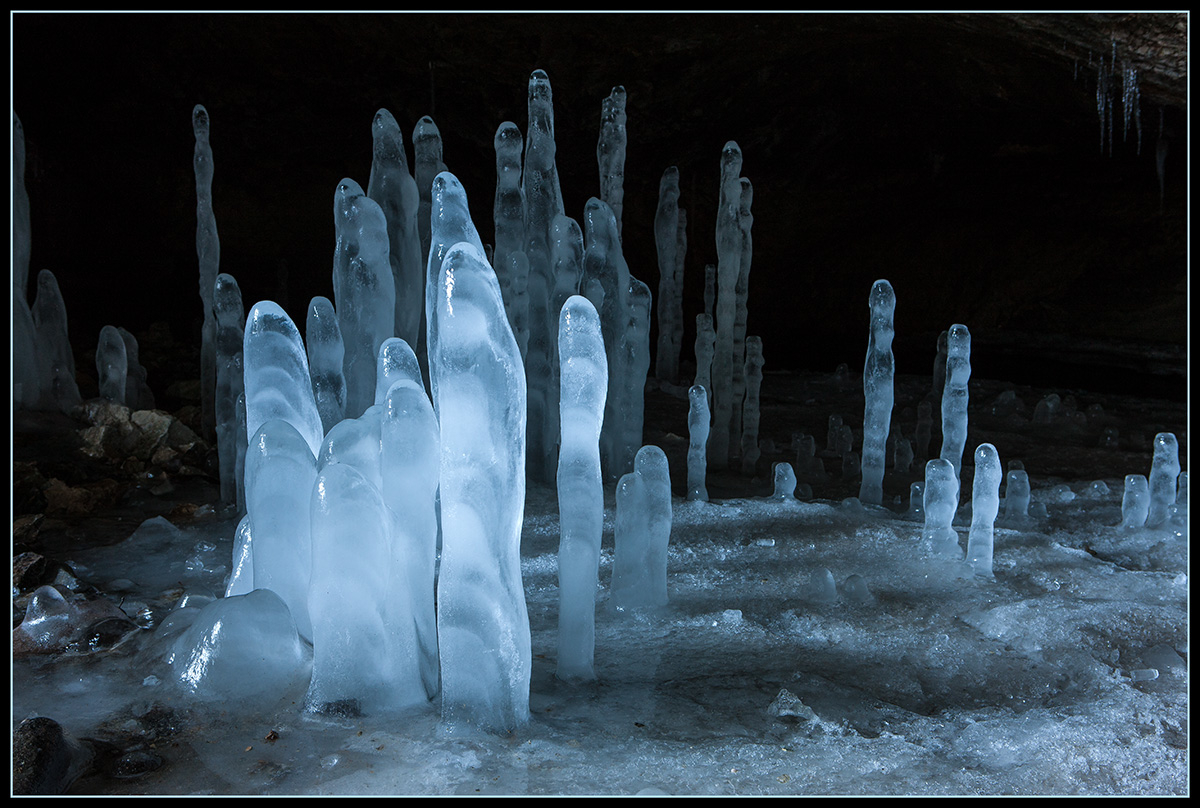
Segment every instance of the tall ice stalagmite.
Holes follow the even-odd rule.
[[[742,153],[736,142],[730,140],[724,147],[721,158],[719,202],[716,217],[716,243],[718,256],[715,328],[716,340],[712,371],[713,425],[709,443],[709,464],[716,469],[728,467],[731,439],[731,420],[735,404],[733,391],[734,331],[737,307],[736,289],[740,275],[743,241],[739,217],[741,198],[740,172],[742,164]]]
[[[954,324],[949,331],[946,367],[946,377],[941,406],[943,440],[940,457],[951,462],[956,478],[960,477],[962,458],[967,439],[968,423],[968,384],[971,372],[970,357],[971,337],[966,325]]]
[[[193,160],[197,203],[197,220],[196,243],[199,267],[199,288],[203,309],[203,320],[201,340],[201,399],[202,429],[205,438],[211,440],[216,436],[216,420],[215,403],[217,370],[216,363],[216,321],[213,311],[213,292],[220,261],[220,246],[212,203],[213,155],[210,143],[210,119],[205,106],[197,104],[192,111],[192,121],[195,144]]]
[[[892,349],[894,330],[895,293],[888,280],[880,279],[873,284],[869,298],[870,320],[870,334],[863,375],[865,403],[863,428],[862,475],[859,498],[862,503],[881,505],[883,496],[882,484],[886,467],[886,443],[890,429],[894,397],[895,358]]]

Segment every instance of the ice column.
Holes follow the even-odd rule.
[[[627,326],[619,341],[620,369],[624,375],[619,393],[618,422],[620,430],[614,433],[618,441],[617,459],[618,471],[630,468],[642,442],[644,419],[644,392],[650,364],[649,333],[652,301],[649,286],[631,276],[628,294]]]
[[[1148,480],[1144,475],[1136,474],[1126,475],[1122,506],[1122,526],[1126,528],[1137,528],[1142,527],[1146,524],[1150,503],[1150,492]]]
[[[551,291],[548,313],[557,318],[566,302],[571,297],[578,294],[583,272],[582,260],[584,251],[583,234],[577,222],[567,216],[560,214],[555,216],[551,230],[552,277],[554,285]],[[544,421],[543,444],[548,449],[544,454],[543,478],[549,479],[550,464],[556,461],[556,449],[560,439],[559,410],[556,404],[560,396],[560,362],[558,352],[559,347],[556,335],[550,342],[550,371],[545,380],[545,400],[547,404]],[[556,334],[559,325],[556,320],[551,328],[552,335]]]
[[[788,501],[794,500],[797,483],[796,473],[790,463],[784,462],[777,462],[774,467],[774,487],[773,498],[777,500]]]
[[[601,129],[597,147],[597,155],[600,178],[601,199],[608,204],[614,214],[619,239],[622,230],[623,186],[627,139],[626,126],[626,92],[624,86],[616,86],[602,103]]]
[[[734,405],[733,396],[734,328],[737,307],[736,294],[742,256],[742,233],[739,223],[741,200],[740,172],[743,154],[735,141],[728,141],[722,152],[720,176],[720,191],[716,222],[716,242],[718,257],[716,311],[716,341],[712,374],[713,406],[713,427],[709,443],[709,463],[716,468],[728,467],[731,435],[730,427]]]
[[[707,390],[701,385],[695,384],[689,390],[689,412],[688,417],[689,439],[689,448],[687,458],[687,472],[688,500],[709,501],[705,482],[707,462],[707,444],[710,428],[710,414]]]
[[[440,460],[440,433],[432,405],[425,392],[415,356],[408,344],[399,339],[386,341],[381,351],[381,365],[385,360],[395,372],[387,374],[393,380],[381,402],[381,470],[383,499],[393,514],[390,557],[391,582],[384,614],[393,666],[402,672],[398,678],[407,688],[406,702],[419,702],[421,696],[431,698],[437,694],[439,676],[435,592],[435,573],[438,529],[436,507]]]
[[[332,302],[321,295],[311,299],[307,315],[305,335],[308,362],[313,395],[320,418],[323,433],[327,433],[346,416],[346,384],[343,372],[345,350],[339,325]]]
[[[739,264],[739,273],[735,289],[736,304],[734,326],[732,368],[732,407],[730,427],[731,449],[740,449],[740,439],[742,435],[742,405],[746,392],[745,366],[746,352],[746,334],[748,318],[748,277],[751,263],[752,245],[751,231],[753,222],[751,211],[753,189],[749,179],[742,177],[740,181],[740,198],[738,214],[738,225],[741,235],[741,256]]]
[[[711,314],[703,314],[696,315],[696,337],[694,350],[696,358],[696,375],[694,384],[704,387],[710,406],[712,401],[711,391],[713,362],[715,351],[716,335]]]
[[[510,323],[514,321],[511,310],[513,280],[510,274],[509,254],[524,251],[524,197],[521,185],[522,154],[524,143],[523,137],[517,125],[510,121],[505,121],[498,127],[493,140],[496,161],[497,181],[494,203],[493,217],[495,232],[495,243],[493,259]]]
[[[231,275],[220,273],[216,279],[213,294],[214,313],[216,321],[216,354],[217,366],[215,406],[222,502],[229,504],[237,502],[236,458],[237,454],[237,400],[244,390],[244,368],[243,345],[245,326],[245,310],[239,286]]]
[[[432,243],[431,216],[436,209],[432,191],[432,183],[438,174],[447,171],[447,167],[443,160],[443,145],[439,129],[430,116],[424,116],[417,122],[412,135],[414,154],[414,179],[417,186],[419,198],[417,220],[418,233],[420,240],[422,261],[427,258]]]
[[[704,299],[704,312],[711,317],[715,317],[716,277],[716,266],[712,264],[707,264],[705,268]]]
[[[746,388],[743,409],[741,441],[742,473],[746,475],[753,475],[760,453],[758,445],[758,433],[760,421],[760,391],[762,379],[763,356],[761,337],[747,337],[745,344],[745,352],[746,356],[744,374]]]
[[[216,391],[216,321],[213,311],[213,290],[219,269],[220,247],[215,218],[212,207],[213,153],[209,142],[210,120],[205,106],[197,104],[191,113],[195,144],[193,159],[197,200],[197,221],[196,244],[199,266],[199,290],[204,311],[201,344],[201,397],[202,429],[205,437],[210,440],[216,433],[215,395]]]
[[[420,680],[393,668],[384,613],[391,599],[403,596],[388,589],[390,568],[389,537],[391,519],[376,487],[353,465],[335,462],[325,466],[309,491],[311,498],[312,573],[307,597],[312,619],[313,664],[306,706],[311,711],[352,717],[390,707],[407,705],[425,698]],[[258,555],[261,539],[260,523],[254,519],[255,583],[260,587]]]
[[[557,486],[560,517],[559,575],[560,597],[557,677],[569,681],[594,680],[594,630],[595,602],[603,522],[603,489],[600,464],[599,441],[606,397],[608,371],[599,316],[591,302],[581,296],[571,296],[561,309],[558,333],[561,391],[560,405],[561,443],[558,461]]]
[[[528,720],[531,642],[520,568],[520,538],[525,492],[526,381],[518,350],[507,321],[497,281],[480,247],[460,242],[447,251],[435,291],[436,312],[430,342],[430,366],[441,433],[440,495],[443,542],[437,598],[443,717],[453,723],[462,720],[500,730],[511,730]]]
[[[967,428],[968,384],[971,371],[970,360],[970,333],[965,325],[956,324],[949,330],[946,370],[946,381],[942,399],[942,421],[943,441],[940,457],[951,462],[957,478],[960,473],[962,457],[966,445]]]
[[[261,301],[252,308],[247,318],[243,346],[247,439],[251,438],[266,421],[276,419],[288,421],[304,439],[314,458],[319,454],[324,434],[314,398],[304,346],[293,322],[277,304],[271,301]]]
[[[1030,502],[1031,492],[1028,475],[1026,471],[1018,469],[1008,471],[1005,495],[1005,519],[1024,519],[1028,517],[1028,510]]]
[[[395,296],[393,327],[389,334],[401,337],[411,345],[418,343],[424,304],[424,258],[417,220],[420,203],[420,192],[408,168],[402,133],[393,115],[385,108],[376,112],[372,125],[373,145],[373,160],[368,183],[367,196],[378,204],[385,216],[391,269]]]
[[[310,504],[317,475],[316,459],[304,436],[286,421],[273,418],[261,423],[249,441],[245,462],[246,504],[252,536],[253,579],[255,588],[271,589],[286,603],[301,635],[310,640],[314,639],[309,609],[310,576],[315,563],[310,530]],[[356,549],[342,551],[355,556]],[[357,524],[352,521],[346,528],[351,529]]]
[[[646,445],[637,452],[634,471],[622,477],[618,486],[612,588],[612,603],[619,612],[666,605],[668,601],[666,581],[666,562],[672,519],[669,469],[665,454],[658,446]]]
[[[117,329],[126,347],[127,370],[126,393],[126,404],[132,410],[148,410],[154,408],[154,398],[147,382],[147,371],[139,362],[139,347],[135,336],[131,332],[119,326]]]
[[[112,326],[104,326],[101,330],[96,351],[96,359],[100,396],[122,405],[126,404],[127,362],[125,343],[116,327]]]
[[[1149,478],[1149,507],[1146,522],[1146,527],[1157,527],[1169,519],[1169,508],[1176,502],[1177,486],[1177,478],[1181,469],[1178,457],[1178,443],[1175,434],[1163,432],[1155,435],[1152,466]]]
[[[390,259],[386,217],[378,204],[364,194],[360,185],[345,177],[335,191],[334,210],[336,241],[333,263],[334,303],[345,352],[343,369],[346,385],[346,417],[357,418],[374,402],[376,364],[379,346],[385,339],[394,336],[395,308],[395,290]]]
[[[26,148],[22,123],[14,110],[12,118],[13,154],[13,211],[12,228],[13,276],[14,296],[27,305],[28,279],[31,250],[31,218],[29,198],[24,179],[26,156]]]
[[[56,278],[52,272],[44,269],[39,272],[37,282],[38,291],[31,313],[42,362],[49,374],[49,391],[53,404],[65,413],[82,400],[75,379],[75,364],[69,340],[66,308]]]
[[[474,245],[482,254],[483,245],[471,218],[465,190],[457,178],[449,172],[443,172],[434,178],[432,185],[433,213],[431,224],[431,237],[426,267],[425,304],[426,319],[425,346],[432,346],[437,334],[439,280],[444,259],[450,248],[459,242],[464,242]],[[428,358],[432,354],[417,349],[418,360],[423,361],[422,370],[428,374],[428,379],[432,393],[431,398],[436,411],[438,406],[437,381],[429,371]]]
[[[1003,473],[997,449],[991,444],[985,442],[977,448],[974,459],[975,463],[972,496],[972,519],[968,536],[966,559],[977,576],[993,578],[992,565],[993,559],[994,525],[999,509],[999,488]]]
[[[891,418],[894,401],[895,360],[892,348],[894,329],[895,293],[890,283],[881,278],[873,284],[869,298],[870,322],[870,334],[863,375],[865,405],[863,426],[862,477],[859,498],[863,504],[882,504],[883,490],[882,485],[886,467],[886,444],[891,425]]]
[[[946,459],[932,459],[926,465],[923,504],[925,519],[923,541],[927,549],[934,555],[962,559],[957,534],[951,525],[957,509],[959,494],[959,483],[953,465]]]
[[[656,378],[673,383],[677,380],[682,333],[682,256],[678,254],[682,231],[678,204],[679,192],[679,172],[677,167],[671,166],[664,173],[660,182],[659,201],[654,223],[658,262],[660,276],[657,309],[659,330],[656,353]]]

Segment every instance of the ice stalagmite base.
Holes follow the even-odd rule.
[[[524,511],[526,383],[520,355],[506,318],[497,280],[479,246],[460,242],[447,251],[434,293],[436,309],[430,344],[430,365],[441,435],[440,492],[443,545],[437,595],[439,649],[442,680],[442,716],[450,722],[464,721],[499,731],[510,731],[528,720],[531,665],[531,639],[520,570],[520,534]]]
[[[895,358],[891,348],[894,335],[895,294],[889,281],[880,279],[872,287],[869,299],[870,317],[870,335],[863,376],[865,403],[863,430],[862,475],[859,498],[864,504],[883,504],[883,480],[886,467],[886,443],[890,429],[894,397]]]
[[[595,600],[603,523],[603,491],[600,462],[599,443],[607,386],[607,364],[598,313],[588,299],[575,295],[567,300],[561,311],[558,333],[561,388],[560,405],[561,442],[557,478],[560,523],[559,570],[559,634],[557,676],[565,681],[585,681],[594,679]]]

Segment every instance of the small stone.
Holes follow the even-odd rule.
[[[779,720],[790,723],[813,720],[817,719],[815,712],[803,703],[800,698],[785,688],[782,688],[767,709],[768,714]]]

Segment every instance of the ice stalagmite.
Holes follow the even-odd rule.
[[[688,415],[689,445],[687,460],[687,500],[709,501],[706,487],[707,445],[710,429],[710,411],[707,391],[701,384],[695,384],[689,390],[689,411]]]
[[[762,369],[764,364],[761,338],[754,336],[746,338],[744,371],[745,395],[742,407],[742,425],[741,442],[742,474],[753,475],[761,453],[758,444],[758,434],[760,422],[760,391],[763,374]]]
[[[108,325],[101,329],[96,352],[96,364],[98,376],[100,396],[120,404],[126,404],[127,369],[127,359],[125,343],[116,327]]]
[[[345,350],[340,328],[333,304],[324,296],[315,296],[310,302],[306,322],[305,339],[310,377],[314,399],[320,418],[323,433],[326,433],[346,416],[346,384],[343,370]]]
[[[250,530],[253,536],[252,549],[254,587],[273,590],[286,603],[301,635],[310,641],[313,637],[309,608],[310,575],[314,565],[310,529],[310,503],[317,474],[316,459],[304,437],[289,423],[273,418],[260,424],[249,441],[245,462],[246,499]]]
[[[220,247],[215,218],[212,205],[213,155],[210,143],[210,119],[205,106],[197,104],[192,111],[192,122],[195,144],[193,160],[197,202],[197,220],[196,243],[199,267],[199,291],[203,307],[203,319],[201,343],[201,397],[202,429],[205,437],[211,439],[216,433],[215,395],[216,391],[216,321],[213,311],[213,289],[219,269]]]
[[[960,560],[962,556],[957,535],[951,524],[958,508],[959,482],[953,466],[948,460],[939,458],[928,461],[926,465],[923,498],[924,523],[923,542],[927,551],[934,555]]]
[[[529,338],[529,296],[528,292],[529,270],[529,263],[524,251],[517,250],[508,253],[506,259],[507,265],[503,267],[498,266],[498,278],[501,270],[509,282],[508,295],[505,299],[507,316],[524,362],[528,354]],[[502,296],[505,290],[502,286]]]
[[[656,353],[655,374],[658,379],[673,383],[677,380],[682,333],[682,295],[681,276],[682,262],[677,254],[680,242],[679,173],[677,166],[670,166],[664,173],[660,182],[658,207],[654,223],[654,228],[660,278],[659,283],[657,309],[659,330]]]
[[[579,294],[582,277],[584,245],[582,231],[576,221],[564,215],[555,215],[551,231],[551,247],[553,287],[550,294],[548,314],[558,318],[566,302],[570,297]],[[549,465],[556,460],[556,449],[560,441],[560,411],[556,403],[560,397],[560,364],[558,339],[554,337],[549,344],[550,350],[550,372],[545,380],[545,400],[548,404],[544,413],[543,444],[548,449],[544,454],[542,475],[548,479]],[[557,334],[559,324],[555,321],[550,334]]]
[[[27,305],[28,301],[28,280],[31,250],[31,220],[30,203],[24,179],[26,158],[26,149],[23,125],[14,110],[12,118],[13,158],[12,236],[13,280],[14,295]]]
[[[387,605],[384,612],[393,667],[411,672],[397,675],[412,691],[403,701],[416,701],[419,693],[430,699],[436,694],[439,682],[435,596],[435,571],[437,547],[436,494],[439,480],[440,442],[438,423],[418,373],[408,380],[397,376],[382,401],[381,438],[382,495],[393,516],[390,558],[391,580]],[[403,353],[404,342],[397,340],[396,353]],[[419,682],[423,686],[419,692],[414,685]],[[417,367],[414,357],[409,369]]]
[[[252,308],[246,320],[243,348],[247,439],[252,438],[262,424],[271,419],[281,419],[291,424],[307,443],[314,458],[318,455],[325,434],[314,398],[304,346],[293,322],[277,304],[271,301],[261,301]]]
[[[346,417],[359,417],[374,401],[376,364],[379,347],[385,339],[394,336],[395,290],[389,254],[389,244],[386,219],[379,205],[363,193],[361,186],[345,177],[335,190],[334,211],[336,242],[333,263],[334,304],[345,351],[343,369],[346,385]]]
[[[524,197],[521,185],[522,156],[524,139],[517,125],[510,121],[505,121],[498,127],[493,140],[496,162],[497,182],[494,202],[493,217],[495,231],[493,264],[497,274],[510,323],[513,322],[512,305],[512,279],[510,275],[509,254],[516,252],[524,252]]]
[[[136,337],[126,329],[117,327],[126,347],[127,370],[126,393],[126,405],[133,410],[148,410],[154,408],[154,398],[147,382],[147,371],[139,362],[139,347]]]
[[[443,160],[443,147],[440,131],[431,116],[423,116],[416,124],[412,135],[414,155],[414,164],[413,175],[418,191],[418,205],[417,224],[421,247],[420,255],[423,261],[427,258],[432,243],[431,216],[436,209],[436,203],[433,198],[432,184],[438,174],[447,171],[447,167]]]
[[[217,367],[215,404],[218,457],[220,472],[222,502],[228,504],[237,502],[236,458],[237,454],[237,400],[244,390],[244,364],[243,347],[245,323],[245,311],[239,285],[231,275],[220,273],[216,278],[213,294],[213,303],[216,322],[216,357]]]
[[[942,423],[943,441],[940,456],[952,464],[957,478],[960,473],[962,458],[966,443],[968,427],[968,384],[971,372],[970,357],[971,337],[966,325],[956,324],[949,330],[945,388],[942,397]]]
[[[470,214],[465,190],[457,178],[448,171],[435,176],[432,185],[432,214],[430,244],[427,256],[425,295],[425,319],[426,327],[423,345],[431,347],[437,336],[439,280],[444,259],[450,248],[459,242],[471,243],[483,254],[483,246]],[[426,351],[416,349],[418,359],[430,385],[432,401],[436,411],[438,407],[437,381],[429,369],[430,348]]]
[[[520,570],[520,540],[525,491],[526,381],[518,350],[507,321],[497,281],[480,247],[462,242],[448,249],[435,290],[436,308],[430,343],[430,368],[441,435],[440,487],[442,550],[437,596],[439,649],[442,679],[442,715],[451,722],[465,721],[498,730],[510,730],[528,721],[531,640]]]
[[[1146,527],[1156,527],[1164,523],[1169,517],[1169,507],[1175,503],[1177,494],[1177,479],[1181,468],[1178,456],[1178,442],[1175,434],[1163,432],[1155,435],[1152,465],[1149,477],[1149,507],[1146,522]]]
[[[616,86],[602,103],[601,129],[597,146],[597,155],[600,179],[601,199],[613,210],[619,239],[622,230],[623,186],[627,141],[626,122],[626,89],[622,86]]]
[[[880,505],[883,497],[883,480],[886,467],[886,442],[890,430],[894,396],[895,359],[892,349],[894,330],[895,293],[888,280],[880,279],[873,284],[869,298],[870,320],[870,334],[863,375],[865,403],[863,428],[862,477],[859,498],[862,503]]]
[[[571,296],[561,309],[558,333],[561,391],[559,420],[562,431],[558,462],[557,485],[560,519],[559,576],[559,635],[557,677],[569,681],[594,680],[594,614],[604,510],[599,444],[607,387],[608,369],[598,314],[591,302],[581,296]]]
[[[715,328],[716,340],[712,374],[713,412],[713,426],[709,442],[709,464],[715,468],[728,467],[731,436],[730,429],[733,407],[734,326],[737,306],[736,293],[742,255],[742,233],[739,223],[741,200],[740,172],[742,163],[742,153],[736,142],[730,140],[724,147],[721,158],[719,202],[716,217],[716,242],[718,258]]]
[[[665,454],[659,447],[648,445],[638,450],[633,471],[623,476],[618,484],[612,588],[612,604],[620,612],[663,606],[668,602],[666,579],[667,552],[672,521],[669,469]]]
[[[1003,473],[998,453],[993,444],[985,443],[976,448],[972,498],[972,519],[969,531],[966,553],[966,561],[972,568],[976,576],[991,578],[993,562],[994,524],[999,510],[999,488]]]
[[[774,465],[774,485],[773,498],[777,500],[788,501],[795,499],[795,492],[797,485],[797,479],[793,467],[788,462],[779,462]]]
[[[1150,503],[1150,492],[1149,483],[1145,475],[1135,474],[1126,475],[1122,504],[1122,527],[1129,528],[1139,528],[1145,525],[1149,511]]]
[[[82,400],[75,378],[75,364],[69,339],[66,308],[55,275],[49,269],[38,272],[37,293],[31,312],[42,363],[48,376],[50,401],[60,410],[66,412]]]
[[[15,288],[12,297],[12,400],[15,409],[45,409],[48,403],[52,384],[49,364],[44,360],[30,307],[23,294],[18,294]]]
[[[353,466],[377,489],[382,489],[381,442],[381,408],[373,405],[357,418],[347,418],[337,424],[326,434],[317,462],[318,471],[323,471],[334,462]]]
[[[392,335],[401,337],[411,345],[417,345],[424,305],[425,266],[417,220],[420,203],[420,195],[416,182],[410,174],[401,131],[393,115],[385,108],[375,113],[372,126],[373,144],[373,158],[366,195],[378,204],[385,216],[395,299]]]
[[[418,361],[414,351],[406,341],[398,337],[386,339],[380,346],[377,363],[376,384],[374,403],[378,405],[384,405],[389,391],[396,382],[403,381],[416,388],[424,389]]]
[[[1029,479],[1026,471],[1019,469],[1013,469],[1008,472],[1005,493],[1005,519],[1020,520],[1027,518],[1031,495]]]
[[[405,681],[397,688],[396,676],[402,672],[390,666],[384,611],[395,594],[388,591],[390,563],[389,538],[391,520],[378,491],[355,467],[342,463],[331,463],[322,470],[310,491],[311,499],[312,572],[307,595],[312,617],[313,666],[305,707],[310,711],[352,717],[406,704],[396,704],[405,695],[411,696],[413,682]],[[259,522],[255,519],[255,577],[258,584]],[[415,685],[424,696],[418,677]]]
[[[624,333],[618,341],[619,361],[618,366],[623,375],[622,383],[619,389],[618,418],[619,431],[614,432],[617,448],[615,453],[618,471],[632,468],[634,459],[642,444],[644,420],[644,392],[650,364],[649,336],[652,301],[649,286],[637,279],[631,277],[627,299],[628,303],[627,324]]]
[[[696,337],[694,349],[696,360],[696,373],[694,384],[704,387],[711,410],[712,398],[711,390],[713,361],[715,352],[716,335],[711,314],[702,313],[696,316]]]
[[[748,178],[740,178],[740,197],[738,213],[738,226],[741,236],[741,257],[739,263],[739,272],[735,288],[735,298],[736,302],[733,339],[732,378],[732,406],[730,428],[731,450],[739,454],[741,448],[743,403],[746,392],[745,363],[746,355],[746,334],[748,318],[748,283],[752,251],[752,233],[753,217],[751,211],[753,188]]]
[[[707,264],[705,268],[704,297],[704,312],[711,317],[715,317],[716,277],[716,266],[712,264]]]
[[[528,284],[529,306],[529,342],[525,361],[529,386],[528,417],[528,448],[530,471],[536,479],[549,482],[555,475],[557,430],[554,425],[558,409],[557,402],[550,399],[556,384],[550,380],[559,372],[554,357],[557,342],[554,332],[558,324],[558,312],[550,310],[550,301],[555,289],[553,245],[553,226],[557,216],[565,214],[555,159],[553,98],[549,78],[543,70],[534,70],[530,77],[528,87],[528,116],[522,186],[525,202],[525,251],[529,264]]]

